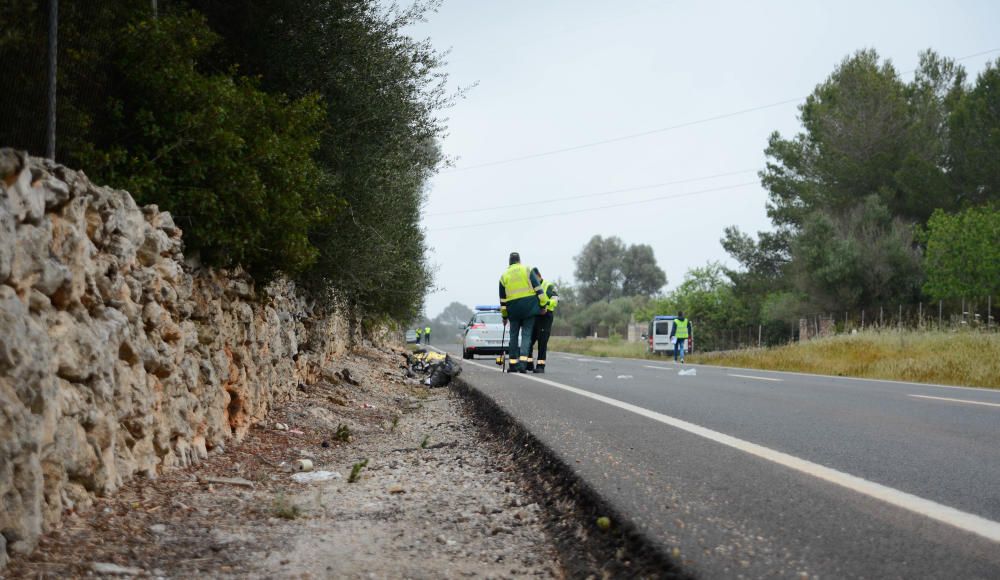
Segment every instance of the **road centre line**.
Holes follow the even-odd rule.
[[[592,363],[605,364],[612,364],[611,361],[598,360],[592,359],[580,358],[575,359],[580,362]]]
[[[728,373],[726,374],[729,376],[750,379],[769,381],[783,382],[785,380],[778,378],[755,376],[738,374]]]
[[[973,401],[960,399],[941,397],[911,394],[910,394],[908,396],[917,398],[937,400],[952,402],[996,407],[1000,407],[1000,404],[996,403],[983,402],[979,401]]]
[[[674,367],[667,367],[657,366],[647,365],[643,365],[644,369],[645,368],[660,370],[674,370]]]
[[[903,509],[983,537],[995,542],[1000,542],[1000,523],[966,512],[837,470],[685,421],[605,396],[531,375],[515,375],[631,412],[794,470],[873,498]],[[489,370],[501,370],[471,361],[465,361]]]

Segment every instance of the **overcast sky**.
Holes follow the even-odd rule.
[[[469,305],[497,302],[497,281],[511,251],[519,251],[525,263],[539,267],[546,278],[573,281],[574,258],[592,235],[618,236],[626,242],[651,244],[672,288],[680,282],[687,270],[714,260],[730,263],[719,242],[725,227],[733,224],[750,233],[770,228],[765,212],[766,195],[755,173],[764,166],[763,149],[772,130],[789,136],[798,130],[797,105],[846,56],[862,48],[874,48],[909,78],[923,48],[956,58],[1000,48],[1000,1],[831,1],[711,2],[540,0],[446,0],[440,11],[409,31],[416,37],[428,37],[439,50],[451,50],[446,69],[453,87],[479,84],[446,112],[449,136],[442,143],[445,153],[456,159],[454,169],[445,169],[431,181],[423,220],[439,290],[428,295],[426,313],[433,317],[453,300]],[[506,163],[485,165],[650,131],[649,135]],[[972,79],[999,51],[962,60]],[[589,196],[547,203],[554,198]]]

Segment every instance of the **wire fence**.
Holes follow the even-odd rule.
[[[772,322],[732,326],[705,322],[698,324],[696,316],[692,317],[698,328],[698,348],[707,351],[773,346],[841,334],[868,331],[905,331],[918,332],[972,330],[986,332],[998,332],[996,302],[993,297],[905,304],[881,305],[853,310],[819,312],[799,317],[797,322]]]

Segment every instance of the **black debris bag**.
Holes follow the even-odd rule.
[[[444,360],[435,363],[429,366],[428,371],[429,375],[425,382],[425,384],[431,387],[443,387],[448,385],[452,379],[460,374],[462,370],[460,364],[453,360],[450,356],[446,356]]]

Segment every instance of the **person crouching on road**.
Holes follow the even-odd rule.
[[[679,355],[680,363],[684,363],[685,347],[691,332],[692,326],[691,322],[684,318],[684,311],[678,311],[677,317],[674,321],[671,331],[671,337],[675,338],[674,355],[675,362],[677,362]]]
[[[510,322],[509,356],[511,361],[510,371],[525,373],[531,360],[529,351],[535,318],[548,303],[539,279],[522,264],[518,252],[512,252],[509,257],[509,267],[500,278],[499,295],[504,326]]]
[[[538,354],[537,359],[533,366],[533,372],[537,374],[545,372],[547,347],[554,319],[554,311],[558,304],[558,296],[557,289],[553,283],[545,280],[536,266],[531,272],[540,281],[546,301],[546,305],[535,319],[531,345],[528,351],[529,362],[533,356],[535,343],[538,343]]]

